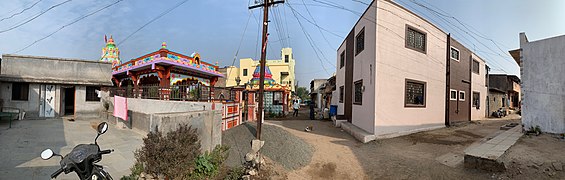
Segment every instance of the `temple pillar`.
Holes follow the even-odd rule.
[[[133,83],[134,87],[133,94],[133,98],[141,98],[141,94],[139,88],[138,82],[139,76],[138,74],[134,72],[132,73],[133,72],[128,72],[128,74],[130,77]]]
[[[169,100],[170,98],[171,89],[170,80],[171,71],[172,67],[169,67],[165,68],[161,66],[158,66],[157,68],[157,72],[160,79],[160,85],[159,92],[161,101],[162,100]]]
[[[218,77],[212,77],[214,78],[210,79],[210,86],[209,97],[210,101],[212,101],[213,103],[215,93],[214,92],[214,87],[217,81],[218,81]]]

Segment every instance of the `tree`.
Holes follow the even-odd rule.
[[[296,87],[296,94],[300,99],[305,100],[310,100],[309,91],[306,87]]]

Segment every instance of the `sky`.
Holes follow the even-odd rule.
[[[184,54],[199,53],[204,61],[212,63],[218,62],[220,66],[238,65],[239,59],[244,58],[260,59],[260,22],[263,16],[261,8],[251,10],[247,9],[256,0],[189,0],[178,6],[183,0],[123,0],[107,8],[103,8],[119,0],[0,0],[0,53],[99,60],[104,44],[104,35],[113,36],[121,52],[121,58],[123,62],[160,49],[162,42],[167,42],[168,49]],[[432,22],[486,60],[494,74],[512,74],[519,75],[519,68],[506,51],[519,48],[519,32],[525,32],[530,41],[548,38],[565,34],[565,1],[559,0],[536,1],[532,0],[449,0],[417,1],[420,5],[408,0],[395,0],[400,4]],[[288,0],[283,4],[270,8],[269,42],[267,50],[267,59],[280,59],[280,48],[292,47],[296,62],[295,73],[299,85],[308,87],[311,80],[330,77],[335,71],[337,48],[368,6],[371,0]],[[454,17],[466,26],[463,26],[453,19],[442,16],[437,13]],[[165,12],[163,16],[148,24],[147,23]],[[78,18],[89,14],[93,14],[80,20]],[[43,14],[32,20],[30,19],[43,12]],[[144,24],[148,25],[137,32]]]

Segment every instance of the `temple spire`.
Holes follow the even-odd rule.
[[[102,53],[100,61],[106,62],[110,62],[112,63],[112,67],[114,67],[122,63],[121,62],[119,55],[120,55],[120,52],[116,45],[115,44],[112,36],[112,34],[108,40],[106,35],[105,34],[104,39],[106,46],[102,49]]]

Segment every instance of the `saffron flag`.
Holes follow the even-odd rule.
[[[122,119],[125,121],[127,121],[127,98],[118,96],[114,96],[114,116]]]

